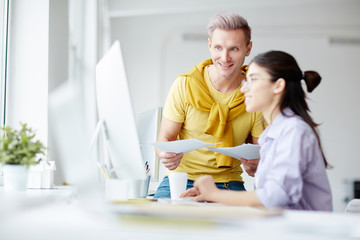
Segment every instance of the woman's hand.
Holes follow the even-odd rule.
[[[213,201],[213,197],[217,194],[219,190],[216,186],[212,177],[212,176],[208,175],[204,175],[195,180],[194,185],[194,187],[189,189],[183,193],[180,197],[182,198],[187,197],[194,197],[194,201]]]

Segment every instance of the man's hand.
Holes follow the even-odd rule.
[[[256,172],[259,161],[259,159],[252,159],[246,160],[248,159],[241,158],[240,161],[242,162],[244,170],[246,171],[248,175],[254,177],[255,173]]]
[[[182,123],[172,122],[174,121],[169,120],[165,117],[163,117],[162,120],[161,126],[158,139],[158,142],[167,142],[176,140],[182,126]],[[164,152],[157,148],[155,148],[156,152],[164,166],[170,170],[175,170],[179,165],[183,156],[183,153],[178,153],[178,154],[170,152]]]
[[[161,161],[164,165],[164,166],[170,170],[175,170],[180,164],[181,160],[183,156],[183,153],[177,153],[166,152],[158,150],[158,155]]]

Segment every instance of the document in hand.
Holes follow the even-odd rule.
[[[154,146],[163,151],[167,152],[171,152],[178,153],[183,152],[184,154],[200,148],[207,147],[217,144],[215,143],[208,143],[195,139],[186,139],[184,140],[179,140],[167,142],[159,142],[153,143]]]
[[[233,147],[217,148],[209,147],[208,149],[215,152],[230,156],[237,159],[243,158],[246,159],[259,159],[260,157],[260,145],[250,144],[244,144],[237,146]]]

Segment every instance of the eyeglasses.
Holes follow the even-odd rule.
[[[251,79],[243,79],[241,83],[242,87],[247,87],[249,90],[251,87],[252,83]]]
[[[256,80],[258,79],[251,80],[251,78],[247,78],[249,79],[243,79],[241,83],[242,87],[248,87],[246,88],[250,89],[252,85],[252,83]],[[275,81],[271,80],[269,81],[273,82]]]

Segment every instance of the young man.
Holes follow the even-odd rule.
[[[251,36],[251,30],[246,20],[237,14],[227,12],[213,16],[208,25],[209,36],[208,43],[211,58],[200,63],[185,74],[180,75],[176,80],[171,88],[164,107],[164,111],[158,141],[163,142],[184,139],[195,138],[205,142],[214,143],[220,143],[215,147],[230,147],[243,144],[251,134],[252,142],[257,144],[257,139],[263,130],[262,118],[260,113],[249,113],[245,112],[244,96],[240,91],[241,83],[245,76],[247,66],[243,66],[245,57],[249,55],[252,47]],[[187,172],[189,176],[187,189],[192,187],[194,180],[204,174],[211,175],[216,183],[218,188],[236,190],[245,190],[241,176],[242,172],[241,162],[230,157],[210,151],[206,147],[186,154],[163,152],[157,148],[157,152],[162,162],[170,171]],[[156,192],[154,198],[169,198],[170,194],[168,177],[166,175]],[[257,166],[257,160],[244,161],[245,170],[252,176]]]

